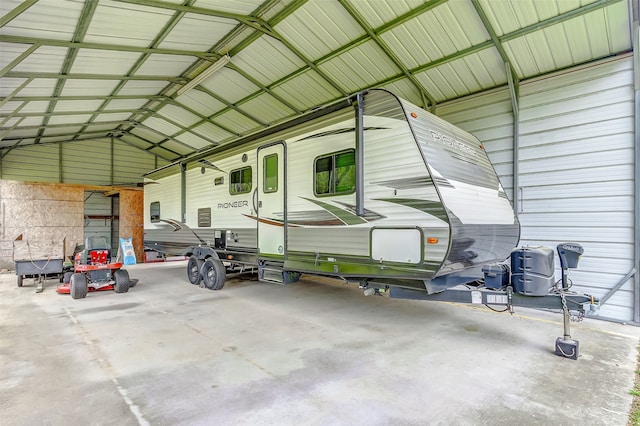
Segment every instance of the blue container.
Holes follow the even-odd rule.
[[[484,265],[482,269],[484,276],[484,281],[485,287],[492,289],[499,289],[509,284],[509,266],[505,264],[496,263]]]
[[[511,256],[511,268],[512,272],[511,281],[515,291],[520,294],[532,296],[543,296],[548,294],[550,289],[554,283],[554,253],[552,249],[545,247],[521,247],[513,250]]]

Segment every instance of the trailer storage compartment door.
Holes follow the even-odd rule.
[[[407,229],[387,228],[372,228],[371,233],[371,257],[380,262],[394,262],[416,264],[420,263],[422,259],[422,232],[416,228]]]

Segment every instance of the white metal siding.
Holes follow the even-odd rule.
[[[59,182],[59,147],[56,143],[55,145],[33,145],[26,147],[12,150],[1,160],[0,173],[0,178],[10,180],[25,181],[48,182]]]
[[[569,275],[575,284],[574,289],[602,297],[633,268],[633,169],[634,147],[633,66],[631,57],[627,56],[524,83],[520,87],[520,134],[519,169],[520,203],[517,207],[522,226],[521,245],[542,245],[553,248],[560,242],[573,241],[584,245],[585,252],[577,270],[572,270]],[[438,115],[474,134],[483,142],[509,196],[512,188],[512,120],[509,93],[505,90],[467,98],[438,107]],[[600,309],[601,316],[624,321],[632,321],[634,301],[632,280],[628,280]],[[560,277],[559,264],[556,260],[556,277]]]
[[[111,169],[112,157],[111,139],[102,139],[94,141],[83,141],[60,144],[43,144],[16,148],[0,159],[0,178],[9,180],[43,182],[56,182],[95,185],[128,184],[135,184],[143,181],[142,175],[157,167],[164,165],[165,161],[157,162],[154,156],[118,140],[113,141],[113,170]]]

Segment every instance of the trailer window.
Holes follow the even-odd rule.
[[[331,154],[326,156],[320,157],[315,160],[315,195],[345,194],[355,192],[355,150],[350,150]]]
[[[160,221],[160,202],[153,202],[151,203],[150,204],[150,220],[152,223],[156,223]]]
[[[277,154],[272,154],[264,157],[264,176],[263,189],[264,193],[270,193],[277,192],[278,188],[278,159]]]
[[[251,167],[245,167],[230,172],[230,193],[231,195],[247,193],[251,191],[252,187],[252,171]]]

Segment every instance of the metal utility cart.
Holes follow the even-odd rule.
[[[22,287],[24,278],[34,278],[36,286],[36,292],[42,292],[44,288],[44,283],[48,275],[58,278],[63,274],[64,249],[64,242],[44,241],[29,241],[20,239],[13,242],[13,257],[16,271],[18,287]]]

